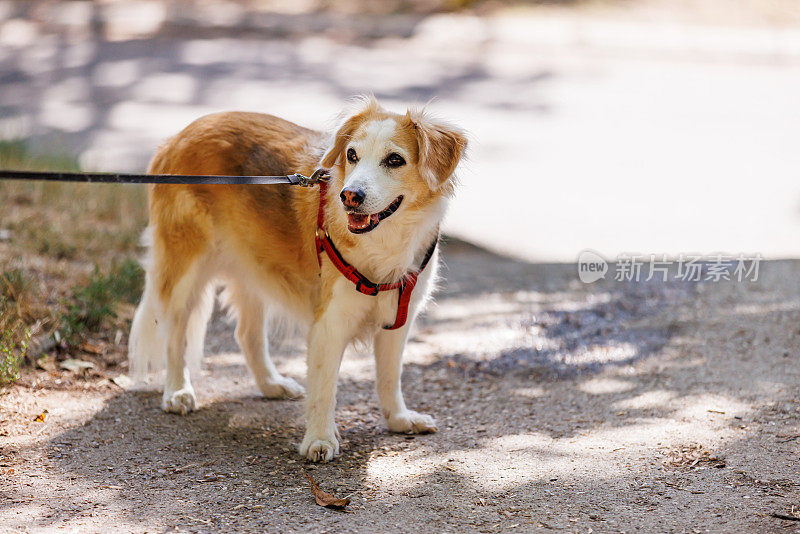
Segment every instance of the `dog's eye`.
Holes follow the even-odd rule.
[[[392,167],[400,167],[406,163],[403,157],[396,153],[392,153],[388,155],[385,161],[387,166]]]
[[[358,158],[356,152],[353,148],[349,148],[347,151],[347,159],[350,163],[354,163],[354,164],[358,162]]]

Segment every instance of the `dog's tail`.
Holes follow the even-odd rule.
[[[141,237],[140,244],[147,248],[147,252],[140,262],[146,273],[144,291],[134,316],[129,337],[128,348],[129,374],[136,380],[145,380],[150,371],[157,371],[165,367],[166,351],[166,339],[162,319],[162,310],[152,276],[153,264],[152,258],[153,228],[147,227]]]
[[[163,325],[161,304],[158,298],[156,290],[148,272],[142,298],[133,319],[128,346],[129,370],[133,378],[137,380],[144,380],[150,372],[155,372],[165,368],[166,352],[166,333]]]

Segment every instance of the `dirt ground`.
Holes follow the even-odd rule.
[[[337,418],[343,439],[342,457],[327,465],[307,464],[295,451],[303,433],[301,401],[267,401],[259,397],[224,319],[218,316],[210,330],[206,370],[196,384],[201,410],[184,418],[160,412],[158,392],[125,390],[107,380],[124,370],[124,363],[85,377],[67,372],[28,371],[18,383],[0,395],[0,530],[7,532],[73,531],[90,532],[255,532],[563,531],[578,532],[797,532],[800,522],[772,515],[800,516],[800,481],[797,458],[800,447],[800,367],[800,291],[797,261],[762,262],[758,283],[579,283],[574,265],[523,263],[458,242],[450,242],[443,254],[449,268],[437,303],[420,323],[407,352],[404,386],[409,406],[437,416],[440,432],[423,436],[394,435],[387,432],[377,407],[372,360],[367,351],[348,353],[343,364]],[[290,337],[275,354],[282,372],[304,381],[303,343]],[[345,512],[318,507],[311,496],[304,474],[311,472],[323,490],[353,499]],[[47,409],[44,422],[34,419]]]

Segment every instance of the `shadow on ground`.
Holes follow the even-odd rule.
[[[144,530],[177,528],[204,531],[235,531],[280,528],[289,531],[394,531],[428,528],[446,531],[551,528],[610,530],[702,527],[717,531],[777,526],[767,512],[786,510],[799,497],[793,463],[797,445],[797,372],[784,354],[798,349],[799,294],[777,295],[773,285],[796,266],[791,262],[771,262],[763,268],[763,281],[749,288],[605,283],[587,286],[575,281],[573,265],[527,264],[453,241],[445,250],[449,281],[409,346],[404,388],[411,407],[437,415],[441,431],[429,436],[391,435],[384,428],[373,391],[372,367],[369,354],[349,353],[343,367],[337,416],[343,438],[342,458],[329,465],[308,465],[294,451],[303,434],[301,402],[260,400],[243,363],[217,325],[211,331],[212,345],[221,349],[207,360],[211,373],[198,380],[201,410],[184,418],[160,413],[155,392],[128,392],[104,397],[90,416],[16,450],[19,458],[41,458],[25,468],[32,477],[8,490],[9,500],[0,506],[4,523],[13,527]],[[303,475],[311,472],[325,490],[354,498],[347,514],[315,506]],[[303,374],[301,356],[291,342],[277,357],[281,369],[299,379]],[[689,445],[701,447],[697,462],[664,464]],[[755,327],[754,316],[776,328],[768,332]],[[703,301],[714,303],[715,316],[708,318]]]

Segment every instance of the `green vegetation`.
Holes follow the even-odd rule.
[[[8,384],[18,377],[22,366],[37,356],[28,349],[31,338],[53,336],[61,340],[60,349],[72,352],[85,340],[101,341],[112,344],[117,330],[125,330],[143,285],[143,272],[135,260],[139,236],[147,221],[146,187],[130,185],[0,181],[0,341],[0,384]],[[26,141],[0,141],[0,169],[80,171],[76,157],[33,150]]]
[[[117,318],[116,306],[118,302],[135,303],[142,291],[144,280],[144,273],[140,266],[132,259],[127,259],[112,268],[109,273],[102,273],[97,267],[87,283],[77,287],[65,305],[66,311],[62,317],[60,330],[63,337],[69,342],[76,342],[85,334],[99,331],[104,327],[108,327],[108,321]]]
[[[5,168],[11,168],[19,170],[41,170],[74,171],[79,170],[79,166],[76,158],[72,156],[58,153],[38,153],[32,150],[26,140],[0,140],[0,167]]]

